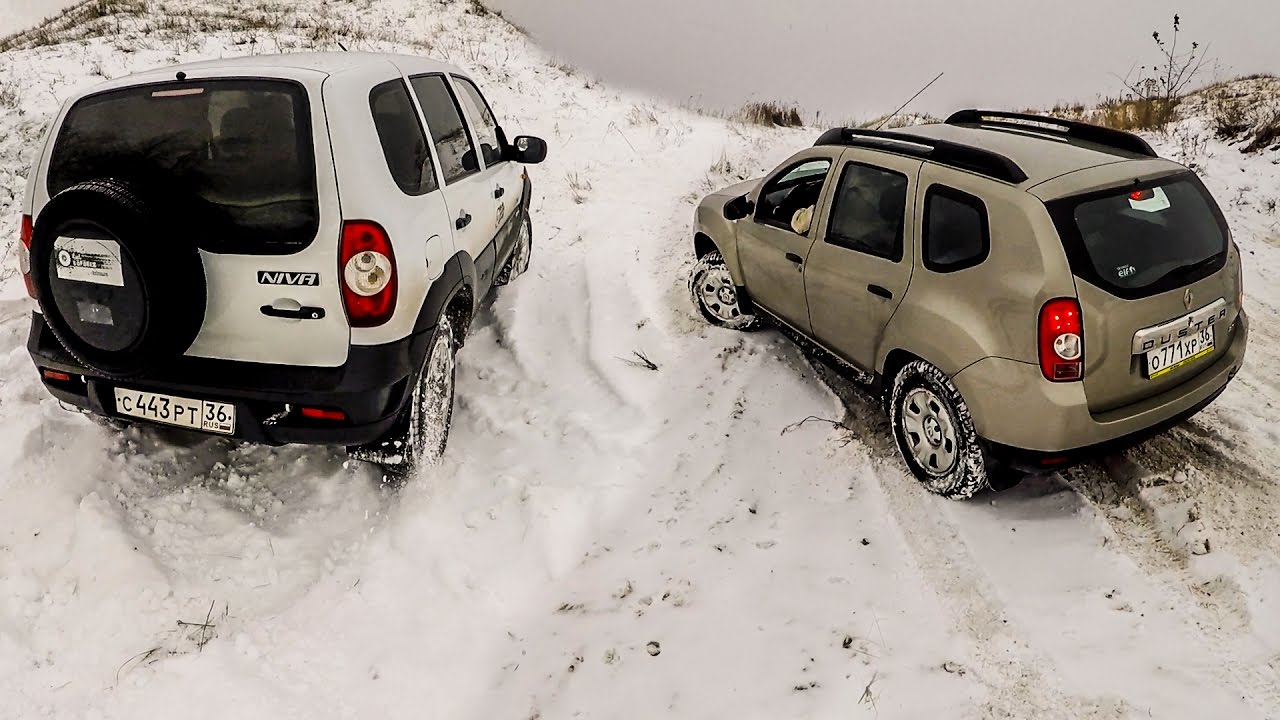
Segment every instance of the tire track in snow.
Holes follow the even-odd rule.
[[[1132,708],[1119,698],[1085,698],[1068,694],[1057,683],[1058,670],[1054,659],[1034,649],[1029,634],[1010,618],[1009,608],[999,600],[1000,594],[952,520],[938,506],[941,501],[917,487],[915,481],[884,461],[871,459],[882,498],[893,517],[902,541],[909,549],[919,569],[953,614],[953,622],[970,640],[971,658],[977,663],[974,672],[992,692],[982,710],[985,717],[1100,718],[1124,716]]]
[[[1027,649],[1030,635],[1002,617],[1013,609],[997,600],[1000,583],[985,570],[977,549],[965,540],[952,507],[925,493],[900,466],[888,423],[876,403],[826,364],[813,363],[819,377],[842,399],[849,411],[843,420],[853,438],[868,449],[887,508],[902,529],[903,542],[911,549],[926,576],[943,599],[952,601],[957,625],[974,639],[974,657],[988,669],[983,679],[994,677],[995,696],[985,710],[1025,717],[1027,707],[1043,708],[1036,717],[1052,717],[1071,706],[1061,717],[1105,717],[1133,706],[1068,695],[1043,679],[1061,674],[1048,656]],[[1239,604],[1241,591],[1231,583],[1196,584],[1184,559],[1179,567],[1176,555],[1149,518],[1146,531],[1136,538],[1134,529],[1113,529],[1124,545],[1118,549],[1139,566],[1148,585],[1160,595],[1178,600],[1161,610],[1162,619],[1176,621],[1215,661],[1207,666],[1221,688],[1235,688],[1237,697],[1265,714],[1280,707],[1280,678],[1275,657],[1252,665],[1239,659],[1243,646],[1233,643],[1241,628],[1215,629],[1210,614],[1221,600],[1209,594],[1232,593],[1230,601]],[[1105,523],[1117,521],[1096,499],[1098,484],[1093,485],[1095,498],[1075,483],[1069,485]],[[992,637],[1005,639],[1003,653],[989,646]],[[978,521],[989,525],[991,516]],[[1181,580],[1167,580],[1172,574]]]
[[[1129,708],[1122,700],[1096,700],[1069,695],[1054,681],[1058,673],[1052,659],[1034,650],[1027,634],[1010,615],[997,590],[954,523],[940,508],[942,501],[926,492],[901,469],[886,418],[873,401],[826,364],[811,361],[818,376],[842,401],[848,411],[843,420],[855,440],[864,446],[880,500],[885,506],[902,544],[909,550],[920,573],[952,614],[953,623],[969,640],[974,675],[993,693],[981,710],[984,717],[1093,718],[1123,717]]]
[[[1207,580],[1197,576],[1190,564],[1191,556],[1187,547],[1173,544],[1160,527],[1161,504],[1142,492],[1156,474],[1130,459],[1112,457],[1099,464],[1081,465],[1066,472],[1066,481],[1095,508],[1097,515],[1112,529],[1117,545],[1151,581],[1180,602],[1173,605],[1186,615],[1190,627],[1196,629],[1203,648],[1212,654],[1222,673],[1240,693],[1241,698],[1264,713],[1274,713],[1280,706],[1280,668],[1264,659],[1254,665],[1242,660],[1251,624],[1244,589],[1235,578],[1223,574]]]

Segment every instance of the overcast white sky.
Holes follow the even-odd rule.
[[[911,108],[941,113],[963,106],[1025,107],[1050,105],[1059,100],[1091,100],[1103,93],[1117,94],[1122,88],[1111,73],[1123,74],[1133,65],[1157,59],[1149,33],[1156,28],[1166,33],[1174,11],[1183,14],[1184,39],[1209,43],[1224,76],[1265,71],[1280,74],[1280,0],[1078,0],[1051,2],[1044,0],[615,0],[483,0],[529,30],[551,53],[609,80],[681,101],[691,99],[707,105],[734,108],[751,99],[791,100],[836,122],[891,111],[941,70],[947,74]],[[0,0],[0,36],[55,12],[73,0]]]
[[[1280,71],[1280,0],[1073,0],[1065,3],[1042,0],[584,0],[484,0],[524,27],[561,58],[612,81],[682,100],[694,98],[713,105],[735,107],[752,98],[794,101],[829,118],[867,117],[894,109],[941,70],[947,73],[913,108],[940,113],[963,106],[1021,107],[1049,105],[1059,100],[1091,100],[1101,93],[1117,94],[1122,89],[1110,73],[1124,74],[1134,63],[1156,60],[1151,31],[1166,32],[1175,12],[1181,12],[1185,39],[1211,43],[1210,54],[1221,59],[1223,75]]]
[[[64,7],[71,4],[73,0],[0,0],[0,36],[5,36],[12,33],[37,23],[45,17],[58,12]]]

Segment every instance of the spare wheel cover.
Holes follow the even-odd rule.
[[[207,291],[203,262],[190,232],[183,232],[172,199],[145,194],[136,186],[116,180],[97,180],[78,184],[58,193],[42,210],[34,226],[31,248],[32,274],[47,325],[66,350],[90,368],[113,377],[136,377],[187,351],[203,324]]]

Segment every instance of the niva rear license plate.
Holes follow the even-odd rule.
[[[1213,353],[1215,346],[1214,326],[1210,325],[1186,337],[1146,353],[1147,378],[1155,379]]]
[[[193,399],[121,388],[114,388],[116,409],[119,414],[164,424],[207,432],[230,435],[235,433],[235,406],[229,403]]]

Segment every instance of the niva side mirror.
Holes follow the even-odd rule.
[[[536,164],[541,163],[546,159],[548,147],[546,142],[539,138],[531,136],[518,136],[513,143],[513,159],[517,162],[524,164]]]

